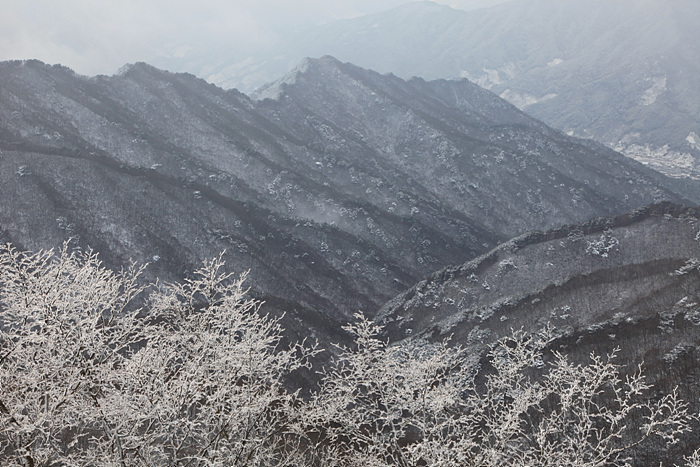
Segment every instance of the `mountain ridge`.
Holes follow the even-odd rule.
[[[229,267],[249,271],[252,285],[272,303],[297,303],[300,316],[316,316],[319,323],[338,323],[360,308],[371,313],[387,300],[442,266],[467,260],[522,232],[624,211],[665,198],[677,202],[700,199],[696,187],[666,178],[607,149],[565,136],[532,119],[487,91],[467,82],[400,80],[328,58],[309,61],[295,83],[286,85],[279,100],[254,100],[236,91],[226,91],[190,75],[164,72],[144,63],[127,66],[117,76],[82,77],[63,67],[45,65],[37,61],[0,63],[0,175],[1,185],[0,228],[4,238],[28,249],[53,247],[72,237],[75,246],[96,248],[110,266],[119,267],[131,259],[152,264],[150,271],[166,280],[188,275],[202,259],[226,250]],[[290,316],[286,324],[299,333],[322,334]]]

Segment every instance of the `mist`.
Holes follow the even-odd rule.
[[[147,2],[128,0],[117,2],[106,0],[66,0],[59,2],[48,0],[25,0],[17,3],[4,0],[0,20],[0,60],[19,59],[37,59],[50,63],[61,63],[83,74],[111,74],[124,64],[139,61],[151,61],[156,58],[180,57],[210,50],[225,50],[234,55],[270,45],[283,34],[335,20],[355,17],[373,13],[403,4],[407,0],[345,0],[330,2],[319,0],[239,0],[232,2],[217,0],[203,0],[195,3],[181,0],[155,0]]]

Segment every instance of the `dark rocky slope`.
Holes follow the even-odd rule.
[[[530,118],[496,96],[468,82],[407,80],[379,74],[328,58],[305,61],[295,72],[264,91],[275,99],[253,100],[235,91],[225,91],[190,75],[166,73],[144,64],[129,66],[118,76],[81,77],[63,67],[33,61],[0,63],[0,229],[3,238],[29,250],[54,246],[71,237],[77,245],[95,247],[109,265],[120,266],[130,259],[152,262],[148,273],[170,279],[184,276],[201,261],[225,249],[229,266],[239,271],[251,269],[250,284],[279,308],[290,309],[287,327],[321,337],[337,331],[336,321],[361,308],[371,314],[384,302],[438,268],[472,259],[513,235],[625,211],[662,199],[680,202],[699,199],[696,188],[666,178],[605,148],[565,136]]]

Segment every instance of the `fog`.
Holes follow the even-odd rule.
[[[271,44],[283,34],[335,20],[355,17],[390,9],[409,0],[265,0],[201,0],[196,2],[179,0],[123,0],[116,2],[109,0],[0,0],[0,60],[35,58],[50,63],[61,63],[84,75],[111,74],[126,63],[184,57],[199,57],[215,51],[241,56],[257,48]],[[468,9],[502,2],[507,0],[446,0],[440,2],[456,8]]]

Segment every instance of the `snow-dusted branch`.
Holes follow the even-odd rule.
[[[641,368],[623,379],[614,354],[604,357],[592,355],[587,365],[573,364],[561,353],[543,358],[551,337],[517,331],[495,343],[484,357],[471,354],[448,340],[436,344],[415,339],[390,344],[380,337],[383,328],[359,313],[345,329],[354,337],[354,345],[338,348],[335,361],[321,373],[319,387],[306,401],[286,388],[285,377],[307,364],[317,350],[304,344],[280,346],[283,330],[278,319],[260,314],[260,303],[245,296],[244,277],[224,273],[222,256],[206,262],[184,283],[141,285],[142,268],[134,265],[118,273],[105,269],[92,251],[71,251],[67,244],[59,251],[19,252],[9,245],[0,247],[0,464],[23,466],[279,466],[565,466],[583,467],[627,465],[630,450],[650,441],[672,444],[690,430],[693,417],[675,392],[651,401]],[[687,458],[687,466],[700,466],[698,452]]]
[[[235,279],[223,273],[221,257],[205,263],[191,279],[180,284],[156,285],[147,297],[138,280],[142,268],[134,267],[116,274],[104,269],[93,252],[70,251],[67,245],[59,252],[20,253],[8,245],[0,250],[1,283],[0,334],[0,457],[3,465],[275,465],[290,457],[290,421],[294,418],[296,395],[283,390],[283,377],[306,363],[315,350],[299,345],[280,350],[281,329],[278,320],[259,315],[259,303],[246,297],[242,277]]]
[[[630,450],[653,437],[672,444],[689,431],[693,418],[675,392],[657,401],[646,399],[648,387],[640,370],[623,380],[613,354],[604,358],[592,354],[589,365],[573,365],[565,356],[555,353],[550,363],[544,363],[543,353],[551,339],[547,334],[533,335],[518,331],[494,344],[483,362],[471,361],[459,346],[410,341],[389,345],[379,338],[381,329],[359,314],[356,322],[347,328],[357,338],[355,347],[343,349],[334,367],[324,375],[321,390],[312,402],[314,418],[308,425],[321,428],[326,442],[318,444],[316,463],[320,465],[491,466],[569,466],[582,467],[627,466]]]

